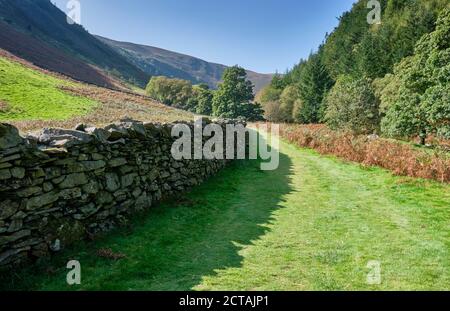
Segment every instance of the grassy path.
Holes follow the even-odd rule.
[[[235,164],[178,202],[168,202],[150,211],[147,216],[136,220],[131,231],[123,229],[97,242],[79,246],[52,260],[53,269],[43,268],[18,274],[14,279],[1,280],[0,287],[7,288],[50,289],[177,290],[333,290],[450,289],[450,187],[427,181],[395,177],[383,170],[365,168],[318,155],[314,152],[281,143],[281,165],[277,171],[261,172],[257,162],[243,162]],[[65,263],[70,259],[79,259],[82,267],[82,285],[70,289],[65,283]],[[367,263],[372,260],[380,261],[382,283],[378,285],[366,285]],[[127,257],[117,261],[100,258],[95,253],[101,247],[124,253]]]

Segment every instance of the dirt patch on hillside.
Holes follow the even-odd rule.
[[[5,112],[8,110],[8,105],[4,102],[0,100],[0,113]]]

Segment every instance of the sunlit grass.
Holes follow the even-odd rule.
[[[0,282],[2,289],[73,290],[347,290],[450,290],[450,186],[420,179],[397,177],[382,169],[365,167],[318,155],[313,151],[303,150],[282,142],[280,168],[275,171],[262,172],[257,161],[235,163],[185,197],[153,208],[145,216],[138,216],[127,229],[121,229],[95,242],[84,243],[36,267],[19,272],[14,278],[4,277]],[[82,285],[70,287],[66,283],[66,262],[71,259],[78,259],[82,267]],[[381,285],[367,285],[368,262],[373,260],[381,262]],[[96,254],[99,248],[110,248],[115,252],[125,254],[126,258],[115,260],[101,258]]]
[[[77,84],[45,74],[4,58],[0,56],[0,101],[5,102],[5,107],[0,110],[0,121],[35,120],[65,120],[74,116],[85,115],[99,104],[95,101],[84,97],[74,96],[60,89],[61,86],[75,85]]]

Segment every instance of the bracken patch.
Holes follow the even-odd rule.
[[[280,134],[283,138],[296,145],[302,147],[312,148],[322,154],[329,155],[334,155],[347,160],[360,163],[367,166],[378,166],[392,171],[397,175],[431,179],[443,182],[450,182],[450,154],[445,147],[437,147],[433,149],[420,149],[409,143],[394,140],[347,133],[334,131],[323,125],[290,125],[286,124],[280,126]]]

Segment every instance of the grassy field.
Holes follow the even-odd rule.
[[[126,117],[130,117],[137,120],[152,122],[171,122],[179,120],[193,120],[193,114],[188,112],[173,108],[154,101],[142,95],[142,90],[134,88],[135,93],[125,92],[98,87],[74,81],[36,68],[22,60],[3,57],[0,52],[0,122],[7,122],[14,125],[24,132],[38,130],[44,127],[54,127],[71,128],[80,123],[102,126],[110,124]]]
[[[67,81],[61,80],[29,68],[23,65],[4,58],[0,57],[0,101],[4,102],[3,108],[0,105],[0,121],[11,120],[24,120],[28,119],[43,120],[64,120],[77,115],[84,115],[90,112],[90,111],[99,104],[93,100],[86,98],[72,95],[61,90],[59,86],[73,86],[77,84]]]
[[[374,168],[366,168],[282,143],[279,170],[264,172],[259,170],[259,162],[253,161],[236,163],[185,197],[173,202],[167,202],[149,211],[145,217],[137,217],[132,227],[120,230],[94,242],[84,243],[54,258],[49,266],[47,262],[18,273],[12,278],[5,276],[0,280],[0,288],[5,289],[65,290],[340,290],[389,290],[450,289],[450,186],[417,179],[395,177],[386,171]],[[78,259],[82,267],[82,285],[73,287],[65,285],[66,264],[69,259]],[[366,281],[369,271],[367,263],[375,259],[381,263],[381,285],[368,285]],[[111,249],[115,254],[127,256],[121,259],[109,259],[99,256],[98,249]]]

